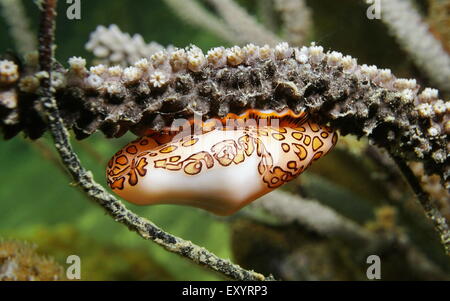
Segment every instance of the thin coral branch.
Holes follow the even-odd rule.
[[[288,42],[294,45],[299,46],[303,45],[307,38],[310,33],[312,24],[312,13],[306,4],[305,0],[275,0],[275,8],[280,12],[284,25],[285,35]]]
[[[225,0],[223,1],[208,0],[213,4],[223,19],[210,12],[196,0],[164,0],[169,7],[182,19],[195,26],[202,27],[228,42],[234,44],[240,45],[251,42],[263,45],[268,44],[273,45],[280,41],[277,36],[260,24],[241,7],[232,1]]]
[[[208,31],[216,35],[220,38],[227,42],[232,43],[241,43],[246,41],[237,40],[235,33],[222,21],[204,8],[195,0],[164,0],[167,5],[183,20],[187,23],[200,27],[204,28]]]
[[[274,34],[259,23],[240,6],[232,0],[208,0],[217,10],[224,20],[228,25],[242,41],[250,42],[262,45],[267,44],[274,45],[280,42],[280,39]]]
[[[440,240],[446,251],[447,255],[450,255],[450,227],[447,220],[436,206],[436,204],[430,200],[429,194],[423,190],[418,178],[414,174],[408,165],[400,158],[394,155],[394,159],[416,195],[420,204],[421,204],[427,216],[432,222],[436,230],[440,235]]]
[[[381,0],[380,4],[381,8],[381,20],[390,28],[392,33],[403,47],[406,52],[411,56],[418,67],[419,67],[429,76],[430,80],[444,91],[450,92],[450,57],[444,49],[442,44],[432,35],[427,24],[422,18],[418,11],[414,8],[409,0]]]
[[[24,54],[36,50],[37,42],[35,36],[32,32],[30,28],[29,20],[26,15],[25,10],[23,6],[22,0],[0,0],[0,5],[3,17],[9,27],[10,35],[13,40],[18,52]]]
[[[265,1],[254,0],[253,2],[257,7],[257,14],[260,16],[261,22],[267,29],[273,32],[277,32],[277,28],[278,28],[276,12],[274,9],[274,5],[273,0],[263,0]]]
[[[145,239],[152,240],[166,249],[180,255],[220,273],[230,278],[238,280],[270,280],[274,279],[252,271],[248,271],[226,260],[219,258],[205,249],[183,240],[165,232],[149,221],[142,218],[130,211],[111,195],[100,185],[93,180],[91,173],[83,168],[77,156],[73,151],[69,141],[69,137],[61,119],[53,93],[50,77],[45,77],[41,83],[41,96],[40,101],[45,109],[43,111],[44,117],[48,122],[55,146],[64,164],[77,184],[96,202],[100,205],[117,221],[125,225],[131,230],[136,232]],[[53,54],[52,50],[54,31],[54,23],[56,11],[56,0],[44,0],[42,4],[42,13],[39,43],[40,41],[39,54],[41,70],[51,75]]]
[[[352,221],[340,215],[331,208],[324,205],[315,200],[304,199],[290,193],[278,190],[276,190],[262,197],[251,206],[262,209],[286,223],[296,222],[326,237],[331,237],[345,240],[354,245],[368,245],[375,240],[375,236]]]
[[[422,188],[429,194],[431,201],[436,203],[436,205],[446,218],[449,219],[450,217],[450,191],[444,188],[436,175],[426,175],[424,171],[423,164],[419,162],[409,162],[409,166],[413,172],[415,176],[419,179]]]
[[[378,210],[377,219],[371,223],[371,227],[363,227],[336,212],[331,208],[324,205],[315,200],[305,199],[290,193],[279,190],[275,190],[252,203],[251,207],[255,209],[262,209],[272,216],[276,217],[281,223],[286,224],[296,223],[305,227],[322,236],[345,241],[348,246],[357,247],[360,253],[378,253],[391,249],[401,250],[405,255],[409,263],[409,266],[420,274],[425,273],[439,275],[445,279],[449,278],[441,269],[424,254],[412,244],[408,236],[396,224],[396,218],[395,211],[389,207]]]

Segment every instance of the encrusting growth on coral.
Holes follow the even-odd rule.
[[[375,220],[367,223],[366,227],[371,231],[377,233],[384,233],[390,235],[395,235],[396,232],[400,230],[397,229],[397,212],[395,208],[391,206],[386,205],[377,209],[375,212]]]
[[[75,131],[78,138],[85,138],[99,129],[109,137],[119,137],[129,130],[139,135],[149,129],[157,131],[171,124],[175,118],[189,118],[196,114],[202,114],[204,118],[222,117],[229,113],[241,113],[247,108],[268,109],[279,111],[288,108],[296,112],[305,111],[318,123],[328,123],[343,134],[366,135],[374,143],[405,159],[422,161],[428,174],[437,173],[449,188],[448,178],[450,173],[447,157],[450,146],[446,138],[450,130],[449,119],[450,102],[439,99],[438,91],[430,88],[421,90],[414,80],[397,78],[387,69],[379,69],[374,66],[358,65],[355,59],[335,51],[327,52],[320,46],[293,48],[286,43],[280,43],[274,47],[250,45],[244,47],[216,48],[204,54],[198,47],[157,52],[149,59],[141,60],[128,67],[98,65],[87,69],[85,60],[80,58],[70,58],[69,69],[56,68],[52,78],[61,115],[67,126]],[[32,78],[46,76],[34,66],[24,65],[18,80],[15,71],[18,65],[13,62],[2,60],[0,103],[2,118],[1,126],[7,139],[23,130],[32,140],[40,137],[46,129],[45,122],[37,118],[36,93],[29,93],[34,86]]]
[[[424,170],[423,164],[420,162],[410,162],[411,169],[415,175],[420,181],[424,190],[429,194],[432,200],[436,202],[444,216],[450,219],[450,191],[444,188],[440,181],[439,177],[436,175],[427,175]]]
[[[36,246],[21,242],[16,241],[0,240],[0,281],[48,281],[63,280],[63,268],[52,259],[41,256],[36,253]]]

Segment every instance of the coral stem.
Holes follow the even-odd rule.
[[[41,83],[42,91],[40,101],[45,109],[43,113],[48,122],[55,146],[65,166],[75,181],[84,191],[92,199],[100,205],[117,221],[125,225],[131,230],[136,232],[145,239],[152,240],[167,250],[180,255],[220,273],[227,277],[237,280],[273,280],[273,277],[266,277],[256,272],[245,270],[229,261],[220,258],[205,249],[165,232],[149,221],[135,214],[129,210],[102,187],[93,180],[91,173],[82,166],[69,141],[69,136],[60,116],[52,90],[50,77],[45,77]],[[53,57],[52,48],[54,37],[56,6],[56,0],[44,0],[42,4],[42,13],[39,37],[39,57],[41,69],[51,75]]]
[[[402,159],[397,156],[393,155],[393,157],[402,173],[413,190],[417,197],[419,202],[423,208],[427,216],[432,222],[437,232],[439,233],[441,242],[445,249],[446,254],[450,256],[450,228],[447,219],[443,216],[439,210],[435,205],[430,199],[428,194],[423,190],[418,179],[414,174],[408,165]]]

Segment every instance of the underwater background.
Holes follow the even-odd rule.
[[[50,137],[47,133],[43,138],[31,142],[21,134],[8,141],[0,140],[0,238],[6,241],[21,241],[26,243],[7,247],[18,250],[35,245],[37,253],[44,258],[53,258],[57,265],[67,269],[66,258],[73,253],[81,258],[81,280],[221,280],[223,277],[163,249],[150,241],[145,240],[112,219],[73,185],[55,153]],[[250,207],[230,217],[217,217],[198,209],[171,205],[141,207],[126,203],[127,207],[171,233],[204,247],[223,258],[228,258],[246,268],[288,280],[366,280],[366,255],[371,254],[372,249],[356,250],[351,242],[317,233],[297,222],[283,222],[256,208]],[[425,217],[408,185],[392,187],[365,150],[368,144],[365,139],[343,138],[343,144],[313,166],[292,183],[283,186],[283,190],[317,200],[369,231],[382,232],[388,239],[396,233],[403,233],[421,255],[417,259],[405,257],[405,250],[389,243],[376,251],[382,256],[383,280],[412,280],[449,279],[450,263],[431,224]],[[208,30],[185,22],[162,0],[109,1],[91,0],[81,2],[81,20],[67,20],[65,12],[67,6],[64,1],[59,1],[56,40],[57,48],[56,57],[65,67],[70,56],[82,56],[91,61],[95,57],[84,48],[91,32],[99,25],[117,24],[123,32],[140,33],[147,42],[154,41],[164,46],[184,47],[194,44],[206,51],[214,46],[233,46]],[[399,77],[416,78],[429,85],[415,65],[406,55],[383,23],[365,18],[367,6],[360,1],[350,0],[312,0],[306,2],[312,13],[312,26],[305,45],[314,41],[325,48],[343,52],[358,58],[358,62],[390,69]],[[118,139],[106,139],[100,132],[80,141],[72,140],[73,145],[85,167],[92,171],[96,180],[106,186],[105,167],[111,156],[120,148],[135,137],[130,132]],[[275,33],[283,35],[280,17],[275,14],[269,23],[259,0],[242,0],[237,2],[260,21],[271,26]],[[15,49],[4,20],[0,17],[0,53]],[[23,1],[33,29],[36,33],[39,12],[32,1]],[[433,264],[428,273],[416,267],[425,256]],[[431,1],[417,1],[418,9],[427,15]],[[0,264],[2,259],[0,246]]]

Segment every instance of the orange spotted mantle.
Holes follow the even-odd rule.
[[[248,110],[242,115],[229,114],[223,119],[215,119],[199,123],[188,121],[189,131],[170,131],[152,132],[128,144],[115,154],[107,165],[107,182],[114,192],[126,200],[139,205],[160,204],[178,204],[194,206],[207,210],[219,215],[229,215],[263,195],[295,178],[314,162],[329,152],[337,142],[337,134],[328,127],[324,127],[310,121],[305,113],[296,114],[289,109],[280,113],[273,111]]]

